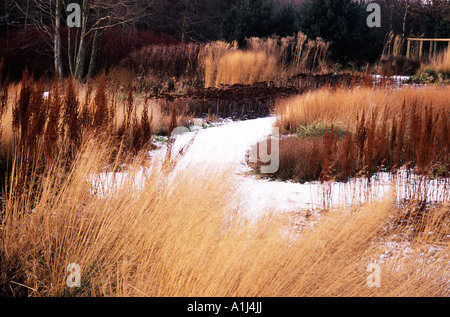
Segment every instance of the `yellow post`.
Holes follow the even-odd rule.
[[[409,58],[410,56],[410,49],[411,43],[409,39],[407,39],[407,47],[406,58]]]
[[[433,49],[434,41],[431,40],[430,42],[429,53],[429,59],[430,61],[433,55]]]
[[[420,41],[419,54],[419,59],[421,59],[422,55],[423,45],[423,41]]]
[[[437,55],[437,43],[438,42],[434,41],[434,55]]]

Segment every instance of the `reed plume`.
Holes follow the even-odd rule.
[[[60,127],[59,122],[61,114],[62,102],[60,94],[60,85],[56,74],[53,79],[48,116],[46,128],[44,134],[44,146],[47,160],[51,161],[54,154],[54,150],[57,148],[57,144]]]
[[[69,77],[67,81],[67,87],[65,93],[64,105],[63,114],[63,126],[64,136],[67,137],[68,142],[76,148],[80,145],[81,141],[81,126],[80,121],[78,92],[76,90],[74,79],[73,77]]]

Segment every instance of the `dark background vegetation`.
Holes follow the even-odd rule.
[[[93,74],[117,64],[131,53],[149,45],[169,45],[178,43],[201,42],[223,39],[229,42],[236,41],[242,46],[246,37],[289,36],[301,31],[312,39],[319,37],[330,42],[329,59],[348,67],[349,62],[360,64],[375,62],[381,53],[386,35],[391,31],[405,38],[410,36],[440,38],[450,37],[450,4],[448,0],[432,1],[406,0],[376,0],[381,7],[381,28],[369,28],[366,24],[367,14],[366,9],[367,1],[337,0],[299,0],[295,1],[245,0],[166,0],[138,0],[128,1],[120,7],[115,0],[91,0],[90,4],[88,26],[93,30],[87,34],[85,61],[82,73],[82,79],[88,75],[89,59],[93,57],[94,28],[100,26]],[[53,11],[55,0],[3,0],[0,6],[0,57],[5,58],[3,76],[9,75],[11,80],[20,80],[23,69],[28,68],[34,77],[51,76],[54,71],[54,49],[52,35],[54,23]],[[65,75],[70,74],[68,58],[68,31],[65,25],[66,13],[63,9],[61,29],[62,68]],[[71,2],[77,2],[82,5],[84,0],[60,0],[63,6]],[[79,30],[75,29],[71,35],[74,44]]]

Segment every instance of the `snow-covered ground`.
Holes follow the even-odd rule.
[[[238,191],[241,197],[240,205],[253,214],[263,213],[268,210],[279,211],[292,211],[355,204],[386,197],[393,189],[399,199],[410,198],[412,194],[419,194],[431,201],[439,201],[448,195],[450,188],[450,181],[434,180],[428,180],[402,170],[395,175],[388,173],[376,173],[370,182],[365,178],[356,178],[346,183],[338,182],[322,183],[318,182],[298,183],[267,180],[245,173],[251,171],[245,162],[250,148],[258,142],[266,140],[272,134],[275,117],[269,117],[251,120],[235,122],[219,127],[199,131],[184,157],[178,164],[178,169],[191,163],[214,164],[234,164],[235,172],[235,179],[238,185]],[[174,149],[178,149],[191,140],[195,133],[187,133],[177,138]]]
[[[247,166],[246,159],[252,146],[268,138],[273,130],[275,117],[267,117],[258,119],[233,122],[216,127],[201,129],[178,135],[172,149],[173,156],[185,146],[190,145],[184,149],[185,153],[177,164],[174,173],[180,172],[189,165],[198,164],[209,167],[228,165],[234,171],[233,180],[235,182],[239,199],[239,206],[250,216],[259,216],[269,211],[278,212],[309,212],[317,208],[343,206],[384,198],[394,189],[399,199],[408,198],[413,194],[419,193],[431,201],[439,201],[448,196],[450,191],[450,180],[427,180],[410,174],[403,169],[395,175],[388,173],[378,173],[369,181],[364,178],[356,178],[346,183],[332,182],[328,183],[312,182],[302,184],[261,179],[248,173],[251,169]],[[104,189],[123,181],[124,174],[116,174],[106,173],[99,178],[96,187],[105,193]],[[138,185],[145,173],[143,168],[135,177],[134,183]],[[157,155],[165,155],[165,149],[158,150]]]
[[[382,80],[383,79],[390,83],[397,85],[401,85],[405,83],[410,77],[411,76],[391,76],[387,77],[380,75],[373,75],[374,79],[375,77],[375,82],[378,82]]]

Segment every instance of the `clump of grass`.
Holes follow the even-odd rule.
[[[447,49],[433,57],[433,59],[428,63],[420,67],[414,77],[418,81],[428,83],[448,84],[450,81],[450,46]]]
[[[303,182],[317,179],[322,171],[322,166],[320,163],[324,150],[324,146],[321,138],[314,137],[306,139],[298,138],[288,137],[280,140],[279,153],[279,161],[280,167],[272,177],[275,177],[282,180],[293,180],[299,182]],[[255,168],[260,168],[261,162],[259,161],[255,163]]]
[[[370,113],[376,108],[380,112],[386,110],[387,120],[398,117],[398,113],[402,112],[402,107],[407,107],[406,111],[410,111],[415,102],[421,114],[425,112],[425,105],[431,103],[434,109],[444,109],[448,112],[448,104],[446,101],[450,96],[450,89],[447,87],[424,87],[420,90],[410,87],[403,87],[400,89],[392,89],[388,87],[381,87],[377,88],[363,87],[359,89],[343,90],[324,88],[291,98],[281,100],[277,105],[276,109],[277,119],[276,125],[279,126],[283,133],[295,133],[300,127],[308,125],[320,124],[331,126],[331,124],[344,130],[349,125],[352,132],[356,130],[355,120],[362,112]]]
[[[0,93],[0,98],[4,104],[1,105],[1,134],[0,151],[1,155],[0,170],[5,173],[2,177],[2,186],[10,187],[10,182],[6,181],[12,169],[20,170],[16,186],[27,190],[32,173],[41,174],[43,166],[61,155],[69,166],[84,139],[93,138],[107,132],[116,142],[117,147],[121,146],[136,153],[151,146],[152,135],[154,126],[167,131],[166,117],[162,115],[159,108],[155,105],[149,105],[147,101],[134,102],[134,93],[128,96],[128,101],[122,103],[113,92],[107,90],[109,86],[105,74],[101,74],[97,79],[90,80],[84,85],[75,81],[71,78],[61,81],[56,77],[47,85],[43,79],[35,82],[25,70],[21,81],[18,85],[5,82]],[[21,153],[16,165],[12,164],[12,157]],[[123,106],[127,113],[121,118],[119,109]],[[39,161],[38,167],[33,172],[32,167]],[[64,155],[55,149],[64,149]],[[123,127],[117,121],[127,123]],[[137,114],[138,107],[141,111],[139,118]],[[7,96],[12,92],[14,99]],[[129,138],[121,139],[125,135],[129,135]],[[46,90],[50,93],[44,96]]]
[[[9,84],[9,78],[6,78],[3,82],[2,73],[4,61],[4,60],[3,56],[0,60],[0,119],[4,115],[7,109],[8,97],[9,92],[8,88]]]
[[[324,73],[328,68],[326,60],[329,44],[321,39],[308,40],[306,36],[301,32],[294,36],[261,38],[254,37],[246,39],[245,49],[239,49],[236,42],[230,44],[220,41],[207,44],[200,54],[201,65],[205,75],[204,79],[205,87],[216,87],[223,85],[244,84],[248,85],[265,81],[283,83],[285,78],[300,73]]]
[[[202,44],[191,43],[187,44],[165,45],[152,45],[141,49],[128,55],[119,65],[119,68],[114,72],[113,77],[118,79],[123,85],[127,85],[134,73],[141,79],[136,84],[137,89],[143,91],[154,89],[158,91],[176,81],[181,82],[189,87],[199,85],[203,82],[203,74],[201,70],[201,63],[200,56],[204,46]],[[134,71],[131,74],[123,69]]]
[[[108,119],[112,114],[111,107],[122,107],[124,120],[127,104],[113,104],[114,98],[103,98],[102,88],[94,83],[84,89],[84,97],[78,88],[54,84],[50,99],[37,101],[43,87],[25,79],[14,104],[18,141],[20,145],[20,131],[32,131],[41,120],[35,106],[41,101],[45,107],[45,127],[33,143],[34,157],[22,153],[22,147],[16,147],[7,179],[9,183],[2,194],[5,199],[1,214],[0,259],[0,293],[5,296],[355,296],[413,296],[448,295],[448,288],[445,282],[446,255],[449,249],[444,246],[433,254],[421,252],[430,244],[448,242],[447,205],[439,206],[419,215],[415,210],[399,210],[389,201],[325,213],[319,222],[295,232],[289,224],[298,219],[265,216],[251,223],[243,219],[232,173],[224,167],[192,166],[182,171],[160,170],[162,164],[136,152],[126,153],[132,146],[124,140],[117,145],[117,133],[90,133],[101,101],[106,100]],[[321,175],[323,158],[326,149],[327,177],[341,171],[353,174],[352,150],[356,153],[354,126],[349,124],[345,134],[338,138],[337,127],[330,121],[333,127],[324,136],[312,135],[308,138],[282,138],[280,148],[280,163],[291,161],[294,172],[288,178],[297,173],[299,179],[316,179]],[[442,107],[419,117],[420,126],[426,131],[431,117],[436,127],[433,144],[442,152],[430,151],[431,157],[448,155],[443,145],[448,144],[448,109]],[[140,102],[132,93],[127,100],[132,101],[131,126],[152,129],[152,108],[146,101]],[[79,112],[80,124],[76,127],[81,134],[80,145],[70,161],[66,159],[71,126],[75,126],[66,115]],[[390,246],[412,227],[421,229],[400,243],[407,243],[412,252],[411,257],[383,256],[392,251]],[[382,288],[368,288],[366,266],[373,261],[379,261],[382,274]],[[81,288],[69,288],[66,283],[69,263],[78,263],[81,269]],[[60,129],[51,128],[53,157],[45,162],[45,135],[49,122]],[[123,181],[105,186],[105,166],[112,171],[120,170]],[[406,100],[398,125],[406,134],[411,111]],[[168,128],[180,124],[180,107],[166,117]],[[360,114],[362,130],[369,130],[371,117]],[[330,144],[335,144],[336,151],[329,151]],[[82,101],[75,112],[76,99]],[[301,212],[295,216],[304,220]]]
[[[367,172],[368,179],[370,179],[372,175],[373,171],[373,159],[375,147],[375,133],[377,116],[377,112],[373,111],[369,127],[367,129],[367,137],[364,143],[364,153],[363,158],[364,156],[363,165]]]
[[[350,90],[331,90],[326,88],[297,97],[278,102],[276,109],[277,119],[276,124],[284,134],[294,135],[300,138],[317,137],[322,138],[326,149],[319,159],[322,176],[317,179],[326,180],[332,179],[345,180],[354,175],[365,175],[370,179],[376,171],[395,171],[403,165],[421,175],[448,175],[449,147],[447,146],[449,114],[450,110],[446,101],[450,96],[450,90],[446,87],[424,87],[418,91],[409,87],[393,90],[386,88],[362,88]],[[295,166],[303,163],[290,163],[299,160],[309,161],[304,156],[304,150],[299,146],[296,150],[290,145],[287,149],[292,152],[289,160],[280,161],[280,174],[290,174],[294,179],[302,174],[294,174]],[[329,143],[326,130],[332,125],[334,131],[347,131],[336,134],[340,137],[336,144],[338,149],[334,150],[334,143]],[[281,142],[280,147],[286,146],[288,142]],[[354,157],[349,159],[349,153]]]
[[[300,126],[296,132],[296,135],[301,138],[308,138],[320,136],[324,135],[331,127],[324,124],[318,123],[317,123],[310,125],[306,125]],[[337,136],[341,137],[345,135],[347,131],[337,128],[333,128],[334,132]]]
[[[403,50],[404,38],[400,35],[396,35],[391,31],[386,37],[384,46],[379,65],[377,67],[377,72],[383,76],[398,75],[414,75],[421,66],[420,60],[416,57],[405,57],[402,51]],[[411,56],[418,56],[418,47],[416,52],[414,45],[413,44],[411,52]]]
[[[29,117],[29,113],[28,109],[30,101],[30,97],[32,92],[32,88],[31,81],[28,75],[28,71],[26,69],[23,74],[18,93],[18,96],[14,105],[13,112],[12,127],[15,132],[24,137],[21,139],[25,142],[25,137],[27,134],[28,121]]]
[[[404,40],[401,35],[395,35],[393,31],[390,31],[386,36],[382,54],[382,58],[386,58],[390,56],[398,56],[402,55],[402,49]]]
[[[332,170],[335,160],[335,155],[337,147],[337,139],[335,135],[333,126],[332,125],[330,131],[326,131],[323,137],[324,146],[324,150],[323,155],[321,160],[322,168],[321,174],[319,175],[319,179],[321,182],[325,181],[329,181],[333,176]]]
[[[69,144],[70,144],[76,149],[80,145],[81,137],[80,110],[80,105],[78,95],[73,77],[69,77],[67,81],[67,85],[63,107],[63,135]]]
[[[354,162],[355,149],[353,141],[353,137],[351,133],[349,133],[349,129],[347,127],[345,138],[343,142],[343,144],[341,148],[340,158],[341,168],[342,172],[341,173],[342,179],[349,179],[350,176],[353,175],[352,166],[353,160]]]
[[[256,52],[248,51],[237,51],[226,54],[217,61],[217,68],[215,81],[215,86],[225,85],[244,84],[249,85],[257,82],[268,81],[272,80],[279,75],[277,73],[278,68],[276,59],[272,56],[268,55],[264,52],[260,51]]]
[[[431,69],[435,71],[436,73],[440,73],[444,74],[448,76],[450,72],[450,47],[447,47],[445,50],[440,53],[435,55],[430,62],[422,67],[422,69]]]
[[[94,128],[100,130],[105,128],[107,123],[108,113],[108,98],[106,92],[106,76],[103,72],[100,77],[93,101],[94,110],[93,117],[93,124],[92,122]]]
[[[217,61],[219,60],[228,53],[237,51],[237,43],[234,43],[234,45],[231,45],[223,41],[216,41],[207,44],[204,46],[199,56],[204,74],[204,87],[213,87],[216,85],[217,67]]]
[[[316,223],[308,222],[302,211],[294,215],[267,215],[251,222],[242,217],[246,212],[232,203],[240,199],[233,190],[233,177],[226,168],[191,166],[183,172],[167,175],[159,172],[157,164],[148,166],[143,159],[138,159],[124,170],[128,175],[120,186],[109,188],[107,198],[92,192],[93,182],[86,175],[97,175],[113,155],[111,139],[85,142],[68,172],[57,159],[45,168],[44,177],[35,179],[35,199],[16,200],[10,191],[4,209],[0,242],[0,292],[4,296],[267,296],[448,296],[446,273],[449,231],[447,205],[428,208],[425,212],[412,208],[399,209],[389,200],[324,213]],[[71,287],[66,284],[69,273],[66,269],[71,262],[80,265],[81,287]],[[372,272],[366,269],[371,262],[380,266],[381,287],[372,287],[366,282]],[[138,187],[133,181],[144,164],[147,169]],[[292,228],[293,221],[306,221],[306,225],[299,229]],[[407,257],[402,252],[406,247],[409,251]]]
[[[53,82],[51,98],[49,107],[48,118],[44,135],[44,145],[47,159],[50,160],[52,159],[54,153],[53,153],[57,146],[60,128],[60,120],[62,104],[60,93],[60,85],[56,76],[55,75]]]

